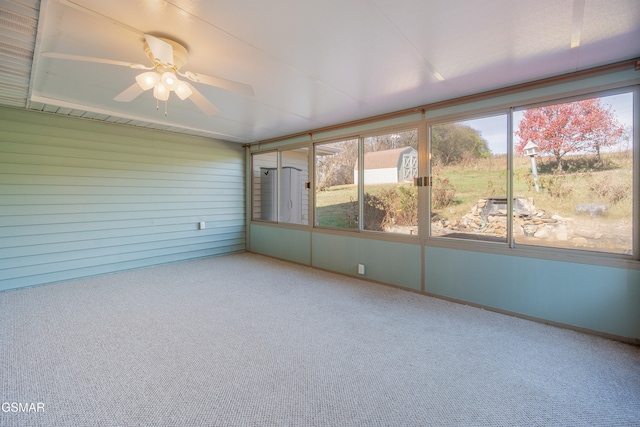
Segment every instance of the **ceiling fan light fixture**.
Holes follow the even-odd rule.
[[[136,80],[140,87],[145,91],[156,87],[156,85],[159,81],[158,73],[154,71],[142,73],[136,76]]]
[[[175,90],[176,95],[182,100],[184,100],[191,96],[193,92],[192,91],[188,84],[182,81],[179,81],[177,88]]]
[[[190,81],[227,90],[247,96],[255,96],[255,91],[251,86],[217,77],[188,71],[180,72],[181,67],[187,63],[188,57],[188,51],[186,47],[174,40],[145,34],[144,39],[143,50],[150,60],[152,65],[148,66],[141,64],[117,60],[91,57],[52,52],[43,52],[41,56],[53,58],[121,66],[139,70],[146,70],[135,77],[137,81],[113,98],[117,102],[131,102],[144,92],[153,89],[153,95],[156,100],[156,109],[159,109],[160,100],[165,102],[165,117],[167,113],[167,103],[173,90],[182,101],[188,98],[206,115],[216,115],[219,111]],[[587,0],[573,0],[577,2],[583,2]],[[186,80],[180,80],[181,76]]]
[[[162,82],[158,82],[154,89],[153,96],[157,99],[161,101],[167,101],[169,97],[170,93],[170,91]]]
[[[174,73],[169,71],[167,71],[162,74],[161,83],[170,91],[175,90],[177,89],[179,85],[179,81]]]

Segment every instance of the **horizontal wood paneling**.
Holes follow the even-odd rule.
[[[14,278],[24,277],[51,272],[51,268],[54,264],[57,270],[62,268],[69,269],[110,263],[115,260],[126,259],[132,254],[144,255],[155,254],[168,254],[190,250],[202,250],[219,247],[224,247],[242,244],[241,239],[235,237],[222,239],[212,243],[208,238],[188,238],[177,236],[167,236],[167,240],[157,240],[145,243],[125,244],[121,241],[117,241],[117,246],[101,246],[99,241],[95,248],[73,251],[61,252],[39,256],[32,256],[30,260],[26,260],[22,257],[18,258],[14,263],[16,267],[4,270],[7,275]]]
[[[244,153],[241,145],[210,139],[128,127],[8,108],[0,108],[0,289],[9,289],[202,257],[236,252],[245,250],[244,199]],[[204,230],[197,228],[200,221],[207,223]]]
[[[3,289],[12,289],[21,287],[74,279],[82,277],[113,273],[114,272],[153,266],[161,264],[184,261],[192,259],[199,258],[223,255],[231,253],[244,251],[244,242],[242,245],[232,246],[225,246],[221,248],[212,248],[201,250],[196,250],[190,246],[186,251],[182,252],[173,250],[170,254],[163,254],[151,252],[146,253],[147,257],[133,257],[129,259],[124,258],[114,262],[110,262],[99,264],[105,260],[99,259],[94,259],[89,266],[81,266],[70,269],[58,269],[42,274],[33,274],[27,277],[21,277],[4,279],[0,280]]]
[[[196,222],[196,220],[210,213],[208,209],[166,209],[162,211],[127,211],[121,212],[95,213],[91,216],[93,221],[102,221],[106,223],[113,221],[117,221],[122,220],[126,221],[134,227],[148,225],[149,221],[153,224],[166,218],[171,218],[181,222],[185,221],[182,217],[186,218],[188,222]],[[64,214],[32,215],[28,216],[0,216],[0,226],[11,224],[14,226],[21,226],[59,224],[71,223],[80,224],[86,219],[86,215],[82,213]],[[237,214],[226,212],[216,216],[216,224],[237,224]],[[2,233],[10,233],[8,229]]]

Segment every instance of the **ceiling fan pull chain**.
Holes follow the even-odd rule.
[[[168,114],[168,102],[169,101],[165,100],[165,118]]]
[[[156,97],[156,110],[159,110],[159,101]]]

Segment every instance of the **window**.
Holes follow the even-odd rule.
[[[363,230],[390,232],[418,235],[418,192],[412,181],[418,176],[418,129],[411,130],[367,137],[363,141],[364,154],[363,159],[364,169],[362,173],[364,190],[363,209]],[[360,171],[357,161],[354,167],[354,180],[357,184]]]
[[[349,229],[358,229],[358,186],[354,179],[354,169],[358,156],[358,139],[349,139],[330,143],[315,145],[315,222],[316,226]]]
[[[254,154],[252,157],[252,219],[270,221],[277,221],[277,152],[270,152],[268,153]]]
[[[595,251],[622,254],[633,254],[634,193],[633,178],[638,172],[634,170],[633,117],[633,92],[545,105],[516,111],[513,118],[514,194],[527,201],[527,209],[514,217],[514,241],[519,244]]]
[[[508,213],[507,170],[507,114],[433,125],[430,129],[431,171],[432,178],[431,193],[431,236],[438,237],[473,239],[486,241],[507,242]]]
[[[513,129],[511,150],[507,150],[508,142],[507,134],[508,114],[431,125],[430,129],[431,171],[431,236],[489,241],[520,245],[583,250],[629,255],[634,255],[634,176],[638,173],[634,168],[633,92],[625,92],[522,108],[512,113]],[[509,155],[512,155],[512,188],[507,173]],[[511,227],[513,240],[508,240]]]
[[[309,191],[306,185],[309,179],[308,164],[308,148],[302,148],[284,151],[281,152],[281,162],[280,187],[279,222],[308,225]]]
[[[259,220],[297,224],[308,224],[308,214],[309,204],[308,189],[306,183],[309,177],[308,168],[308,148],[304,147],[285,151],[256,154],[252,156],[253,201],[252,208],[252,219]],[[278,166],[278,155],[280,159],[280,170]]]
[[[595,94],[525,106],[465,117],[459,114],[428,123],[428,146],[422,148],[416,122],[408,123],[399,128],[313,144],[313,178],[309,172],[311,144],[252,155],[253,196],[252,219],[343,230],[391,234],[419,235],[418,223],[428,224],[428,237],[433,244],[449,246],[475,242],[467,247],[481,248],[484,243],[499,252],[524,247],[542,252],[547,248],[609,254],[609,259],[638,259],[638,233],[640,204],[638,194],[640,156],[635,145],[637,114],[634,110],[638,89],[621,88]],[[414,185],[414,179],[428,171],[428,187],[421,189]],[[420,164],[418,152],[426,154],[428,149],[428,164]],[[314,180],[313,200],[309,200],[309,178]]]

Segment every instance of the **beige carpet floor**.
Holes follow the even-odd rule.
[[[640,426],[640,347],[541,324],[250,254],[236,254],[0,293],[0,426]],[[33,404],[34,410],[23,412],[19,405]]]

